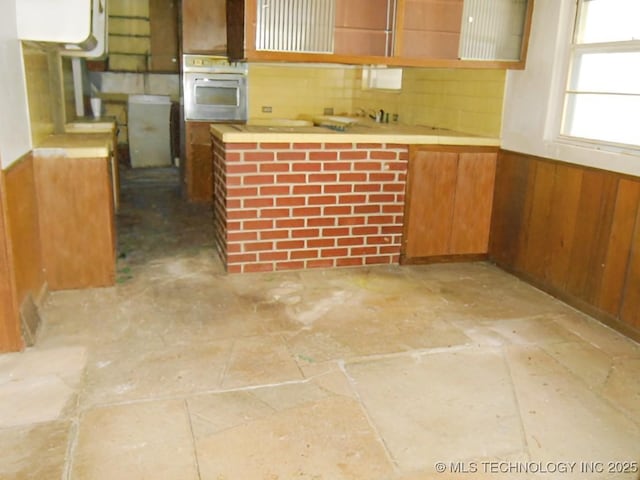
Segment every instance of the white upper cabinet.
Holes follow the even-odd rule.
[[[23,40],[61,44],[63,54],[91,57],[100,57],[106,55],[106,37],[107,11],[106,0],[18,0],[16,4],[18,39]]]

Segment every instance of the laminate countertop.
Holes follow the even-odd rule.
[[[481,146],[500,146],[500,139],[496,137],[488,137],[425,126],[415,126],[395,124],[382,124],[369,123],[349,125],[342,132],[323,126],[279,126],[240,124],[212,124],[210,128],[212,135],[226,143],[293,142],[303,143],[312,142],[324,143],[328,142],[341,143],[378,143],[416,145],[458,145]]]
[[[41,155],[59,155],[60,150],[64,150],[64,155],[69,158],[96,158],[109,157],[112,150],[113,138],[110,133],[93,133],[89,134],[71,133],[57,134],[48,136],[39,144],[34,149],[35,153]]]
[[[87,121],[80,120],[69,123],[65,125],[65,133],[59,134],[52,134],[47,137],[34,148],[35,152],[41,155],[46,155],[48,150],[53,154],[58,154],[58,150],[64,150],[67,157],[72,158],[95,158],[108,157],[113,147],[113,136],[116,126],[115,122],[106,118],[104,119],[91,119]]]

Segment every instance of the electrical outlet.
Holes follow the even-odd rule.
[[[334,113],[334,109],[331,107],[326,107],[325,106],[323,115],[333,115]]]
[[[272,107],[270,106],[262,106],[262,113],[272,113]]]

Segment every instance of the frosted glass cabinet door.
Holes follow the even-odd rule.
[[[493,60],[516,61],[520,60],[528,4],[528,0],[464,0],[459,51],[459,57],[464,60]]]
[[[256,50],[307,53],[334,53],[335,0],[308,0],[304,1],[294,0],[257,0]]]

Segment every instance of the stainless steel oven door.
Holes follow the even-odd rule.
[[[226,73],[218,74],[196,73],[184,73],[184,98],[185,120],[208,121],[246,121],[248,112],[247,103],[247,84],[246,75]]]

